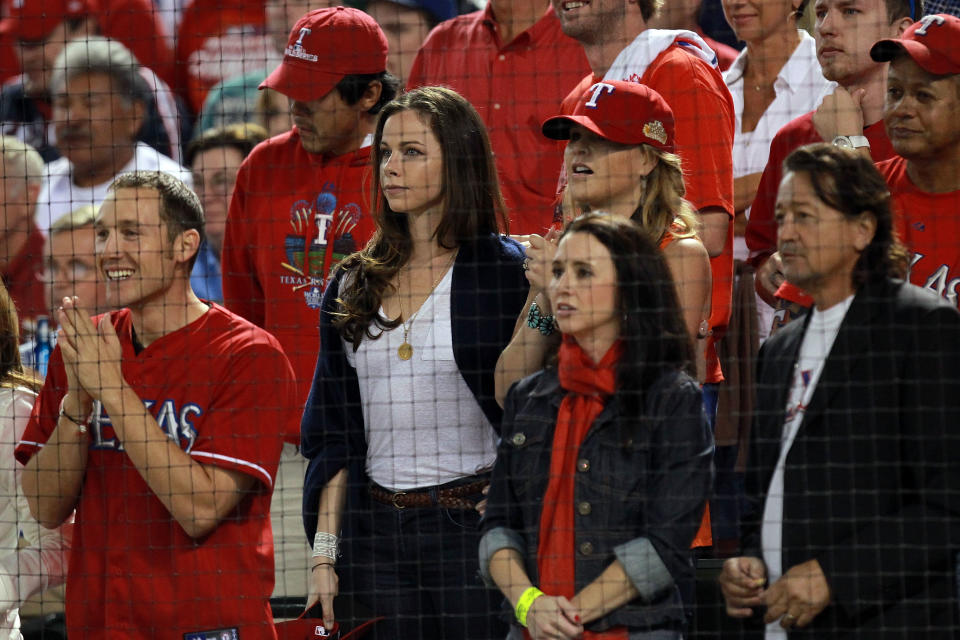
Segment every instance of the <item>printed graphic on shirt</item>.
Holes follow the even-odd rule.
[[[797,396],[801,399],[796,404],[788,409],[785,418],[785,422],[788,423],[796,417],[804,412],[806,408],[803,399],[810,384],[813,372],[812,368],[800,371],[800,377],[801,387]]]
[[[292,275],[281,276],[281,281],[292,287],[293,291],[303,293],[305,304],[312,309],[319,309],[323,290],[332,268],[343,258],[359,249],[352,233],[363,215],[359,203],[337,203],[336,186],[332,182],[324,185],[323,190],[311,200],[298,200],[290,206],[290,232],[286,235],[284,243],[284,256],[280,266]]]
[[[162,431],[184,451],[189,453],[195,444],[198,433],[194,423],[195,419],[205,412],[197,403],[188,402],[178,406],[175,400],[166,399],[162,401],[144,400],[144,404],[149,413],[155,418]],[[95,401],[92,419],[90,425],[91,449],[124,451],[124,447],[117,438],[111,420],[99,401]]]
[[[924,253],[914,252],[911,259],[908,280],[914,284],[930,290],[943,297],[954,306],[958,306],[958,289],[960,289],[960,274],[951,271],[950,265],[943,263],[938,263],[937,259],[924,260],[928,257]]]

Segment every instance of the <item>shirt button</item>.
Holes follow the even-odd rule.
[[[495,103],[493,106],[493,107],[495,110],[499,110],[501,107],[502,106],[498,103]]]
[[[500,54],[498,57],[499,61],[505,61],[505,56],[504,54]]]
[[[592,543],[588,542],[583,542],[579,547],[580,553],[583,555],[591,555],[594,549]]]
[[[579,459],[577,463],[577,471],[583,473],[589,471],[590,467],[590,462],[586,459]]]
[[[518,432],[513,435],[512,439],[512,443],[516,446],[522,446],[525,442],[526,438],[525,434],[521,432]]]
[[[589,502],[583,501],[578,504],[577,507],[578,513],[583,516],[586,516],[590,514],[592,510],[592,506]]]

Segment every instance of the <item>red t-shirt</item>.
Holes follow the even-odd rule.
[[[271,494],[283,440],[278,428],[296,411],[291,368],[274,337],[214,304],[200,319],[155,341],[137,354],[133,345],[131,313],[126,309],[110,314],[123,348],[122,374],[166,434],[197,462],[240,472],[257,479],[254,490],[206,537],[195,540],[188,536],[142,478],[118,440],[109,415],[100,412],[91,423],[87,467],[77,508],[66,594],[66,613],[69,638],[182,638],[184,633],[237,627],[241,638],[275,638],[269,603],[274,581],[272,538],[269,516]],[[56,427],[59,405],[68,385],[59,346],[52,352],[48,375],[15,455],[24,464],[47,442]]]
[[[314,374],[319,346],[319,312],[321,297],[332,268],[344,257],[364,247],[376,228],[369,211],[369,146],[331,159],[304,151],[295,129],[258,145],[240,167],[228,218],[222,254],[223,295],[227,307],[278,337],[296,374],[301,408],[306,401]],[[299,442],[299,421],[289,429],[288,437],[294,442]]]
[[[953,305],[957,305],[960,292],[960,209],[960,191],[944,193],[925,193],[913,184],[907,173],[907,161],[899,156],[876,164],[877,168],[884,177],[890,189],[894,211],[895,228],[901,240],[912,253],[909,279],[914,284],[931,290],[947,299]]]
[[[264,0],[234,0],[228,4],[220,0],[194,0],[185,10],[178,30],[176,54],[177,70],[177,91],[185,97],[193,113],[199,113],[209,89],[221,81],[267,67],[268,52],[272,54],[273,42],[265,32]]]
[[[782,165],[787,156],[793,151],[801,146],[812,143],[823,142],[813,123],[813,112],[794,119],[779,130],[771,142],[769,158],[761,178],[745,232],[745,239],[750,252],[750,262],[756,266],[777,249],[777,230],[774,218],[774,211],[777,192],[783,176]],[[897,154],[888,139],[884,125],[881,121],[864,128],[864,135],[869,139],[871,155],[875,163],[893,157]]]
[[[730,214],[725,253],[711,259],[712,283],[712,308],[710,321],[713,331],[707,346],[707,383],[720,382],[723,378],[715,348],[715,342],[720,339],[729,321],[731,308],[733,273],[733,169],[732,155],[735,121],[733,101],[720,72],[676,43],[659,54],[641,76],[629,76],[621,79],[647,85],[662,95],[674,112],[677,152],[683,161],[686,197],[697,211],[716,207]],[[583,92],[600,79],[590,74],[564,99],[562,113],[571,113]]]
[[[11,260],[2,274],[3,282],[16,307],[22,336],[34,329],[36,316],[48,314],[48,308],[42,276],[45,239],[37,227],[33,226],[30,231],[25,245]]]
[[[582,45],[562,33],[559,21],[550,7],[538,22],[506,44],[501,42],[489,4],[486,10],[469,14],[444,22],[433,30],[421,48],[410,72],[408,88],[441,84],[455,89],[475,106],[488,128],[504,195],[510,214],[510,233],[515,234],[544,234],[553,222],[557,182],[562,164],[562,148],[541,134],[541,122],[556,114],[562,99],[590,69]]]
[[[714,51],[716,53],[719,67],[721,71],[727,71],[739,53],[735,48],[720,42],[706,35],[705,35],[699,28],[697,32]]]

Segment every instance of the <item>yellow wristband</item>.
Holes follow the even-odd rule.
[[[527,617],[529,610],[536,599],[545,594],[536,587],[531,586],[525,590],[519,599],[516,606],[515,613],[517,620],[523,627],[527,627]]]

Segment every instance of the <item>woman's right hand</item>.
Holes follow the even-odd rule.
[[[334,566],[328,559],[321,557],[322,562],[317,562],[311,569],[306,610],[312,608],[317,602],[321,604],[323,624],[328,629],[332,629],[335,622],[335,616],[333,604],[334,598],[338,593],[338,578]]]
[[[578,609],[565,597],[543,595],[535,599],[527,613],[527,628],[533,640],[573,640],[581,636],[584,630]]]
[[[552,276],[551,269],[552,262],[557,249],[560,233],[557,229],[552,229],[543,237],[535,234],[528,236],[529,245],[526,250],[527,264],[526,276],[532,289],[539,292],[545,292]]]

